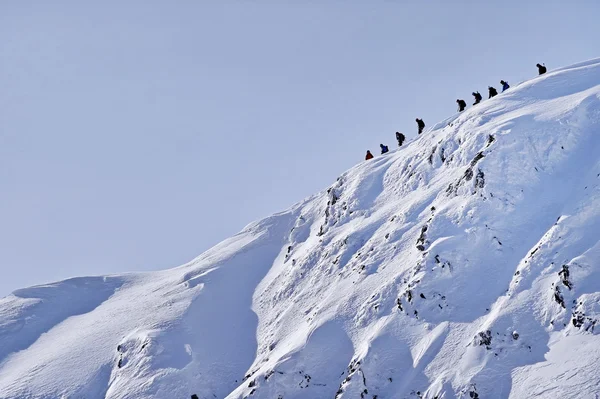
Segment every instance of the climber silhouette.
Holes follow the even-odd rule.
[[[418,127],[418,134],[420,134],[422,133],[425,126],[424,121],[422,119],[416,118],[416,120]]]
[[[405,141],[405,137],[402,133],[398,132],[396,132],[396,139],[398,143],[398,146],[402,146],[403,142]]]
[[[538,69],[539,75],[542,75],[546,73],[547,72],[547,68],[544,66],[546,65],[536,64],[536,65]]]

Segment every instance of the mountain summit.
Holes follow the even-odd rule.
[[[520,84],[438,124],[399,149],[360,164],[340,176],[331,187],[278,214],[247,226],[243,231],[179,268],[158,272],[79,278],[20,290],[0,300],[0,398],[219,398],[309,399],[496,398],[597,398],[600,393],[600,147],[600,58],[550,72]]]

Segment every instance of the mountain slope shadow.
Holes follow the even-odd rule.
[[[0,300],[0,352],[0,364],[6,359],[8,355],[28,348],[43,334],[70,317],[80,315],[91,312],[109,298],[123,283],[121,279],[106,277],[89,277],[85,278],[75,278],[56,283],[37,286],[16,291],[11,295]]]
[[[196,377],[187,381],[191,392],[208,397],[224,397],[239,385],[256,356],[258,318],[252,308],[252,302],[255,289],[267,273],[282,250],[283,242],[295,219],[293,215],[287,214],[280,217],[274,217],[257,238],[244,247],[243,254],[224,261],[220,266],[196,278],[195,284],[202,284],[201,290],[188,309],[181,322],[182,334],[171,334],[179,340],[170,346],[188,346],[192,357],[186,374]]]

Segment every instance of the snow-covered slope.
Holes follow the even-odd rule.
[[[400,149],[357,166],[344,174],[328,189],[280,213],[252,225],[184,266],[163,272],[82,278],[20,290],[0,301],[0,398],[190,398],[325,398],[594,398],[600,391],[600,249],[600,62],[600,58],[539,76],[440,123]]]

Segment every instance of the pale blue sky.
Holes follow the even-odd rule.
[[[550,69],[599,56],[598,1],[322,1],[175,1],[5,1],[0,3],[0,297],[19,287],[75,276],[168,268],[184,263],[252,221],[281,210],[327,186],[345,170],[363,159],[366,149],[376,152],[381,141],[395,147],[394,131],[400,130],[414,137],[417,115],[430,125],[454,113],[459,96],[471,104],[473,89],[484,93],[489,83],[498,87],[501,78],[513,84],[536,75],[535,63],[544,61]]]

